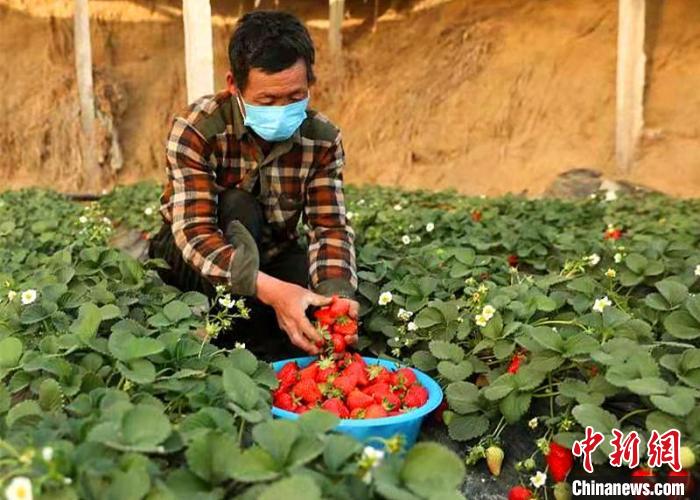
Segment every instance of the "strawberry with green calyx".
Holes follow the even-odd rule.
[[[519,485],[512,488],[511,489],[508,494],[508,500],[530,500],[534,498],[532,491],[526,487],[521,485]]]
[[[328,307],[334,316],[337,318],[345,316],[349,313],[350,303],[347,299],[343,299],[337,296],[333,296],[331,304]]]
[[[367,375],[366,370],[364,365],[353,361],[343,370],[342,375],[351,375],[355,377],[357,381],[357,385],[362,386],[366,386],[369,382]]]
[[[401,406],[401,399],[395,394],[390,392],[380,397],[375,395],[374,399],[376,403],[380,404],[388,411],[398,410]]]
[[[429,395],[427,390],[423,386],[417,385],[413,385],[409,387],[403,400],[404,405],[410,408],[417,408],[423,406],[428,400]]]
[[[559,482],[554,485],[553,491],[555,500],[572,500],[572,489],[570,484],[566,482]]]
[[[388,416],[388,414],[384,407],[380,404],[373,404],[365,409],[365,419],[379,418],[383,418]]]
[[[415,384],[417,380],[415,373],[410,368],[404,367],[397,370],[397,371],[392,374],[392,385],[404,388],[408,388]]]
[[[342,419],[346,419],[350,416],[350,412],[341,399],[337,398],[332,398],[325,401],[321,406],[322,409],[330,412]]]
[[[366,412],[365,408],[359,408],[359,407],[352,410],[351,410],[350,414],[350,418],[353,419],[364,419],[365,417]]]
[[[341,375],[332,381],[333,386],[341,390],[344,396],[347,396],[350,392],[356,388],[357,384],[357,377],[353,375]]]
[[[373,397],[377,400],[377,398],[380,402],[382,398],[391,393],[391,389],[388,383],[375,383],[365,388],[364,392],[369,395]]]
[[[351,336],[356,334],[358,329],[357,322],[347,316],[341,316],[336,319],[332,327],[332,333],[338,334],[344,336]]]
[[[293,386],[292,393],[304,402],[308,404],[316,404],[322,398],[322,394],[315,380],[311,379],[302,379]]]
[[[298,379],[299,368],[296,362],[288,362],[277,372],[276,377],[279,382],[279,390],[286,390],[296,383]]]
[[[315,380],[320,383],[327,382],[330,377],[334,374],[338,375],[337,374],[337,369],[335,363],[333,359],[329,357],[323,357],[318,360],[318,369]]]
[[[384,383],[389,384],[391,381],[391,373],[384,367],[380,365],[372,365],[367,368],[368,374],[368,378],[370,383]]]
[[[283,410],[290,411],[294,412],[298,406],[294,401],[292,397],[289,393],[277,390],[273,395],[273,404],[274,406]]]
[[[313,314],[315,319],[318,321],[319,325],[327,328],[333,325],[336,319],[336,317],[329,308],[321,308],[316,310]]]
[[[492,475],[499,476],[501,471],[502,465],[504,458],[504,453],[501,447],[496,445],[490,445],[485,451],[485,456],[488,468]]]
[[[337,333],[333,333],[330,337],[330,344],[334,353],[341,353],[345,352],[346,348],[346,344],[344,336]]]
[[[357,389],[355,389],[349,393],[346,399],[347,406],[351,411],[358,408],[366,408],[374,403],[374,399],[370,396]]]
[[[315,380],[319,369],[317,362],[313,362],[304,368],[299,371],[299,379],[302,380],[306,379]]]

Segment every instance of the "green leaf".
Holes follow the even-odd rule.
[[[497,378],[493,383],[483,389],[482,392],[485,398],[491,401],[497,401],[507,396],[510,392],[514,390],[516,386],[513,375],[509,373],[506,373]]]
[[[150,404],[138,404],[125,413],[122,420],[121,427],[123,439],[126,444],[141,448],[153,448],[160,444],[170,435],[172,428],[169,420],[165,415],[162,410]]]
[[[108,341],[108,347],[110,352],[119,360],[125,362],[150,356],[162,352],[166,346],[159,340],[145,337],[137,337],[126,331],[118,331],[111,334]]]
[[[489,419],[483,415],[456,415],[449,421],[448,428],[448,432],[451,439],[458,441],[465,441],[473,439],[483,435],[489,429]]]
[[[426,351],[417,351],[412,354],[411,359],[412,364],[418,369],[426,372],[434,370],[437,366],[437,360],[430,352]]]
[[[438,340],[434,340],[429,343],[429,348],[432,355],[441,360],[451,360],[456,363],[459,363],[464,357],[464,351],[460,346],[444,341]]]
[[[299,428],[295,423],[285,420],[272,420],[256,425],[253,429],[253,437],[260,447],[269,453],[275,462],[281,466],[285,464],[293,444],[297,439],[299,435]]]
[[[228,364],[224,369],[223,374],[223,386],[226,393],[229,398],[245,410],[252,410],[257,405],[259,398],[259,391],[254,381],[244,372]]]
[[[630,253],[625,259],[625,263],[628,268],[633,272],[638,275],[643,274],[648,264],[648,260],[643,256],[635,253]]]
[[[700,322],[700,295],[695,294],[695,295],[689,297],[686,301],[684,305],[687,310],[699,324]]]
[[[564,343],[560,335],[551,328],[549,327],[536,327],[534,328],[528,328],[526,331],[535,341],[543,347],[558,352],[564,352]]]
[[[149,491],[151,486],[151,482],[150,477],[143,467],[133,466],[126,471],[117,470],[113,474],[111,483],[105,493],[105,498],[109,500],[140,500],[144,498]]]
[[[613,428],[619,427],[617,419],[614,415],[593,404],[579,404],[573,408],[572,413],[577,422],[583,427],[591,426],[597,431],[606,434],[610,434]]]
[[[407,453],[400,475],[402,482],[415,494],[425,497],[430,497],[442,492],[454,491],[461,485],[466,473],[464,463],[456,454],[444,447],[435,443],[423,442],[417,444]]]
[[[103,316],[99,307],[91,302],[80,305],[78,318],[71,324],[70,329],[71,333],[76,334],[83,342],[87,342],[96,336],[97,332],[102,321]]]
[[[323,455],[324,462],[331,472],[337,472],[356,454],[362,450],[362,444],[355,439],[349,436],[341,434],[331,434],[327,440]]]
[[[210,483],[219,484],[228,478],[231,473],[232,458],[240,454],[240,450],[236,441],[230,434],[220,432],[210,431],[195,437],[189,446],[185,454],[189,468],[201,478]]]
[[[255,482],[272,480],[280,476],[280,472],[272,456],[258,446],[252,446],[242,453],[231,458],[231,463],[228,470],[230,477],[236,480],[244,482]]]
[[[660,293],[671,307],[677,306],[684,302],[688,296],[688,288],[683,284],[677,281],[670,279],[665,279],[656,283],[655,286]]]
[[[683,427],[682,422],[678,419],[665,413],[658,411],[653,411],[647,415],[645,423],[646,429],[650,432],[656,429],[658,433],[663,433],[671,429],[682,429]]]
[[[666,394],[669,385],[664,380],[657,377],[643,377],[629,381],[626,385],[627,388],[634,393],[645,396],[656,394],[657,395]]]
[[[297,475],[280,480],[272,484],[263,491],[258,498],[262,500],[321,500],[321,491],[312,478],[308,476]]]
[[[460,381],[465,379],[473,373],[473,368],[471,364],[468,360],[464,360],[457,364],[447,361],[440,361],[437,366],[438,371],[442,376],[451,381]]]
[[[298,422],[303,433],[312,435],[325,433],[336,427],[340,422],[339,418],[329,412],[318,409],[315,409],[304,413],[299,417]]]
[[[156,376],[156,370],[154,364],[146,359],[136,359],[126,363],[117,362],[117,368],[122,375],[133,382],[144,385],[154,383]]]
[[[122,313],[120,309],[117,305],[113,304],[107,304],[101,307],[100,306],[101,319],[104,321],[114,319],[120,317]]]
[[[420,328],[427,328],[444,323],[444,319],[442,314],[437,308],[433,307],[424,307],[416,316],[415,320],[415,324]]]
[[[23,349],[21,341],[14,337],[8,337],[0,340],[0,369],[14,368],[18,365],[22,355]]]
[[[8,427],[12,427],[19,422],[28,426],[32,426],[38,423],[42,414],[42,410],[37,402],[33,400],[25,400],[14,405],[8,412],[6,416],[6,423]]]
[[[671,336],[681,339],[688,340],[695,339],[700,337],[700,324],[692,315],[685,311],[674,311],[666,317],[663,323],[666,330]]]
[[[563,355],[568,358],[578,356],[585,354],[589,354],[599,348],[599,344],[595,338],[586,333],[577,333],[564,341],[564,348]]]
[[[42,321],[48,318],[58,310],[56,303],[52,302],[43,302],[39,303],[35,303],[24,307],[20,315],[20,322],[24,325],[31,325]]]
[[[524,414],[529,410],[532,395],[530,393],[526,392],[513,391],[500,401],[499,406],[501,413],[505,418],[508,423],[514,423],[521,419]]]
[[[47,377],[39,386],[39,404],[42,409],[47,412],[54,411],[62,407],[63,401],[63,393],[60,384],[55,380]]]
[[[455,382],[448,385],[445,390],[445,394],[448,402],[451,409],[459,413],[465,414],[475,412],[479,410],[479,390],[477,386],[468,382]]]
[[[695,391],[679,386],[674,386],[669,389],[669,395],[654,395],[650,396],[650,400],[659,410],[678,417],[683,417],[689,414],[695,406]]]
[[[258,360],[251,352],[246,349],[235,349],[230,352],[228,357],[234,367],[242,371],[248,375],[253,376],[258,366]]]
[[[184,319],[191,317],[192,312],[189,306],[183,302],[179,300],[174,300],[166,305],[163,309],[163,313],[173,324]]]

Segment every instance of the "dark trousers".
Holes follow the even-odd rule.
[[[229,223],[234,220],[240,221],[256,241],[261,256],[260,271],[286,282],[293,283],[306,288],[308,284],[308,253],[296,242],[287,242],[281,251],[270,258],[265,258],[264,249],[260,247],[263,234],[267,229],[262,207],[253,195],[238,189],[231,189],[219,194],[218,205],[218,225],[224,232]],[[245,297],[246,304],[251,310],[249,320],[238,319],[231,330],[222,332],[213,341],[218,347],[232,348],[235,342],[244,342],[247,348],[260,357],[267,360],[279,360],[287,357],[304,355],[302,351],[292,345],[287,336],[279,327],[274,310],[254,297]],[[180,250],[175,244],[170,225],[165,222],[159,232],[152,238],[149,248],[149,257],[164,259],[171,269],[159,269],[159,275],[163,281],[184,291],[196,291],[213,298],[216,294],[214,286],[201,276],[199,272],[184,261]]]

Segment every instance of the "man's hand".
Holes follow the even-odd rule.
[[[330,303],[332,299],[314,293],[295,284],[288,283],[259,272],[257,279],[257,297],[264,303],[272,307],[275,311],[280,328],[288,335],[292,343],[312,355],[318,354],[319,350],[315,344],[322,341],[322,337],[316,330],[307,317],[306,312],[309,306],[324,306]]]

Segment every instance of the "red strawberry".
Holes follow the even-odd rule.
[[[357,385],[362,386],[366,386],[369,382],[366,371],[364,365],[356,362],[353,362],[345,368],[342,375],[352,375],[356,377],[357,381]]]
[[[279,391],[275,391],[273,395],[273,405],[278,408],[288,411],[295,411],[297,405],[295,405],[292,396],[288,393]]]
[[[389,384],[392,378],[391,373],[384,367],[380,365],[373,365],[368,367],[369,381],[373,383],[385,383]]]
[[[365,409],[365,419],[382,418],[388,416],[387,412],[382,405],[378,404],[373,404]]]
[[[327,382],[329,377],[333,374],[338,372],[337,371],[334,360],[330,358],[323,358],[319,359],[318,364],[318,370],[316,375],[315,380],[320,383]]]
[[[348,418],[350,416],[350,412],[341,399],[337,398],[330,398],[324,402],[321,406],[321,408],[334,414],[342,419]]]
[[[609,227],[604,233],[604,239],[607,240],[619,240],[622,236],[623,231],[620,229],[612,227]]]
[[[552,441],[549,445],[549,452],[546,457],[546,461],[548,465],[553,480],[558,483],[566,480],[566,478],[571,470],[572,469],[574,460],[572,452],[568,449]]]
[[[519,258],[517,254],[509,254],[507,258],[508,265],[511,267],[517,267],[519,263]]]
[[[356,353],[352,353],[352,358],[354,363],[358,363],[362,365],[363,367],[367,368],[367,365],[365,361],[359,353],[355,352]]]
[[[356,376],[352,375],[342,375],[333,380],[333,386],[341,390],[346,397],[357,385],[357,380]]]
[[[364,419],[365,417],[365,413],[366,413],[364,408],[354,408],[350,413],[350,418],[353,419]]]
[[[482,219],[482,213],[480,210],[476,209],[471,212],[471,219],[475,222],[480,222]]]
[[[533,494],[529,489],[521,485],[519,485],[512,488],[511,489],[508,494],[508,500],[529,500],[533,498]]]
[[[387,411],[401,408],[401,398],[397,394],[390,391],[386,394],[382,396],[375,395],[374,398],[376,403],[381,403]]]
[[[307,404],[315,404],[321,399],[322,395],[317,383],[312,379],[301,379],[293,388],[291,392]]]
[[[506,372],[514,374],[518,372],[520,368],[521,362],[526,358],[522,353],[518,353],[513,356],[509,365]]]
[[[279,389],[283,389],[285,390],[292,386],[297,381],[298,369],[298,365],[294,362],[288,362],[277,372],[276,377],[279,382]]]
[[[396,416],[401,414],[402,413],[400,409],[396,409],[387,412],[387,416]]]
[[[346,348],[346,344],[345,339],[343,335],[334,332],[331,336],[331,341],[333,348],[333,353],[341,353],[345,352]]]
[[[313,362],[304,368],[299,371],[299,379],[302,380],[306,379],[315,380],[319,369],[317,362]]]
[[[392,380],[392,385],[396,385],[407,388],[412,386],[417,380],[416,376],[412,369],[405,367],[398,369],[393,375]]]
[[[328,326],[332,325],[335,321],[336,317],[333,313],[330,308],[324,307],[314,311],[314,316],[317,321],[323,326]]]
[[[364,390],[365,393],[375,398],[379,397],[379,400],[388,394],[391,394],[391,390],[388,383],[380,382],[381,383],[376,383],[369,386]]]
[[[350,307],[350,303],[347,299],[343,299],[337,296],[333,296],[332,301],[329,307],[331,312],[333,313],[336,318],[347,315]]]
[[[374,403],[374,399],[370,396],[357,389],[355,389],[349,393],[346,399],[347,406],[351,410],[358,408],[365,408],[370,405]]]
[[[358,329],[356,321],[346,316],[338,317],[333,325],[333,333],[345,336],[350,336],[356,334]]]
[[[631,475],[633,483],[640,484],[646,483],[652,486],[655,481],[656,473],[652,470],[645,467],[640,467],[632,471]],[[639,500],[651,498],[651,496],[639,494],[634,497]]]
[[[443,416],[444,412],[448,409],[448,404],[446,400],[443,400],[437,409],[433,412],[432,416],[433,422],[437,424],[441,424],[445,422],[443,420]]]
[[[428,398],[428,392],[423,386],[417,385],[413,385],[408,389],[403,401],[405,406],[412,408],[417,408],[423,406],[427,402]]]

